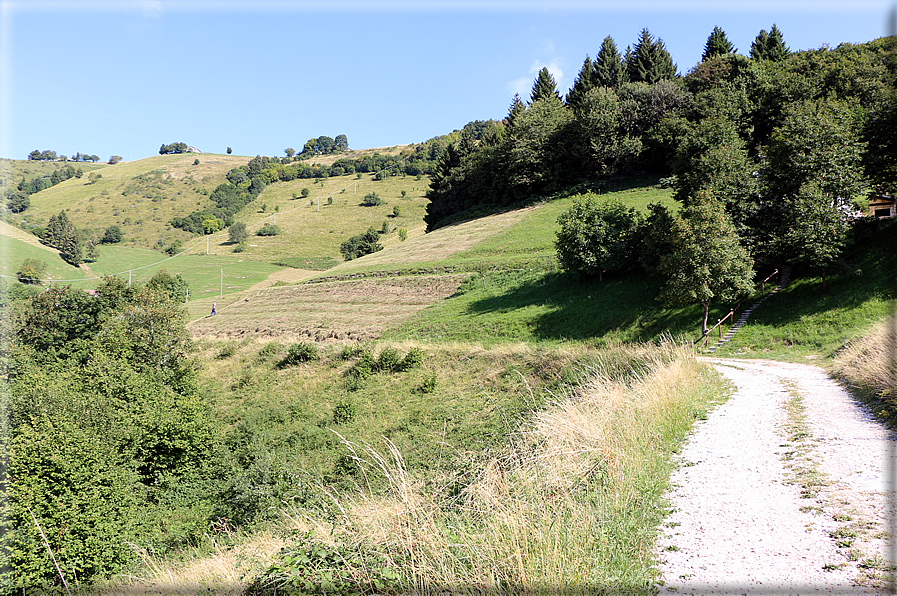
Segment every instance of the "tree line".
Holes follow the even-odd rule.
[[[28,160],[33,161],[60,161],[64,162],[71,161],[86,161],[96,162],[100,160],[99,156],[88,154],[77,153],[71,159],[65,155],[57,155],[56,150],[46,150],[42,151],[37,149],[29,153]]]

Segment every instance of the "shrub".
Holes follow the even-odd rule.
[[[288,349],[287,354],[283,360],[278,365],[279,369],[287,366],[291,366],[306,362],[319,360],[320,356],[316,345],[304,342],[301,342],[296,344],[292,344]]]
[[[401,213],[401,208],[398,206],[394,206],[393,211],[393,217],[398,218],[396,217],[400,217]],[[404,193],[406,191],[403,191],[403,195]]]
[[[376,192],[371,192],[365,196],[361,204],[363,206],[371,207],[372,206],[378,206],[383,204],[382,199],[378,196]]]
[[[371,227],[365,233],[354,236],[343,242],[339,248],[345,260],[350,260],[368,254],[382,250],[383,247],[378,242],[380,234]]]
[[[428,394],[433,393],[436,391],[438,384],[438,380],[437,375],[435,371],[430,372],[425,374],[421,384],[418,389],[421,393]]]
[[[235,253],[241,253],[245,251],[248,245],[244,242],[240,242],[234,246],[233,251]]]
[[[282,232],[278,226],[266,223],[256,232],[257,236],[274,236],[279,234]]]
[[[394,348],[389,347],[383,349],[378,356],[377,363],[377,371],[396,371],[402,361],[398,350]]]
[[[400,228],[398,231],[398,235],[401,241],[405,241],[407,238],[407,230],[404,228]]]
[[[41,280],[46,275],[47,265],[44,261],[38,259],[26,258],[23,262],[16,274],[19,281],[24,284],[39,284]]]
[[[418,367],[422,364],[424,353],[420,348],[412,347],[398,365],[397,370],[401,372]]]
[[[352,401],[345,399],[340,401],[335,405],[333,413],[333,421],[337,424],[347,424],[354,420],[356,413],[356,409]]]
[[[104,235],[101,241],[104,244],[112,244],[121,242],[123,237],[122,232],[120,226],[116,225],[113,225],[106,228]]]

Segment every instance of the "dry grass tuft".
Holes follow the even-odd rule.
[[[834,360],[832,368],[834,373],[856,387],[870,392],[883,401],[890,411],[891,416],[897,415],[897,313],[874,326],[866,336],[854,342],[838,353]]]

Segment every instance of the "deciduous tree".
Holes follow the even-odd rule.
[[[709,307],[713,301],[732,301],[752,291],[753,261],[747,250],[740,244],[734,227],[722,203],[713,199],[709,193],[703,192],[691,199],[689,206],[683,209],[674,221],[670,236],[671,252],[661,257],[660,268],[667,280],[659,299],[670,305],[700,304],[703,308],[701,330],[706,336]]]

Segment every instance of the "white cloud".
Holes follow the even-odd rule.
[[[520,95],[522,100],[528,101],[533,84],[538,73],[543,67],[548,69],[549,73],[553,76],[557,84],[559,94],[563,95],[565,87],[563,81],[564,73],[561,67],[554,61],[547,63],[537,60],[532,65],[529,70],[529,75],[521,77],[510,82],[508,86],[511,92]]]

